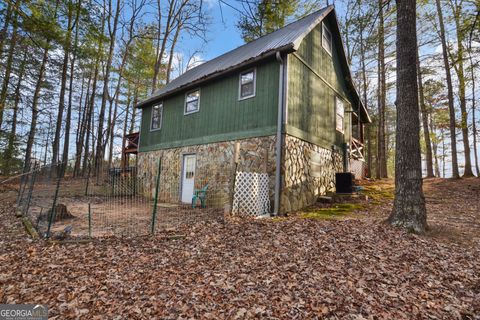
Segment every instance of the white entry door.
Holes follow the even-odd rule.
[[[182,192],[181,201],[185,203],[191,203],[194,191],[195,168],[196,164],[196,155],[184,155],[183,159],[182,182]]]

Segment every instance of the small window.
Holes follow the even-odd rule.
[[[336,113],[336,130],[342,133],[344,133],[344,113],[345,113],[344,109],[344,105],[343,101],[339,98],[338,97],[335,99]]]
[[[332,35],[325,23],[322,23],[322,46],[331,56],[332,54]]]
[[[197,90],[190,92],[186,94],[184,115],[189,114],[200,111],[199,110],[200,104],[200,91],[198,88]]]
[[[254,97],[255,95],[256,78],[256,74],[255,70],[250,70],[240,74],[239,85],[239,100],[245,99],[247,98]]]
[[[153,106],[152,110],[151,119],[151,131],[157,130],[161,129],[162,124],[163,112],[163,103],[160,103],[160,104]]]

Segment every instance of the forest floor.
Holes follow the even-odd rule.
[[[50,243],[40,240],[31,240],[26,236],[19,219],[14,216],[11,203],[5,201],[0,204],[0,303],[39,303],[49,305],[49,319],[147,319],[156,318],[249,319],[253,318],[390,319],[480,319],[480,178],[459,180],[427,179],[424,184],[430,229],[426,235],[418,236],[390,227],[384,222],[391,209],[393,197],[393,181],[371,182],[365,183],[365,193],[369,195],[369,201],[335,205],[320,205],[286,218],[254,220],[250,221],[231,219],[226,223],[206,222],[177,232],[180,236],[164,235],[130,238],[109,238],[81,243]]]

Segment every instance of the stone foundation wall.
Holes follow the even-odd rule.
[[[158,166],[158,160],[162,158],[160,181],[159,201],[171,203],[179,202],[181,194],[181,179],[183,155],[188,154],[196,154],[195,188],[201,188],[208,183],[207,202],[208,206],[223,207],[231,202],[235,165],[234,156],[238,149],[238,171],[259,172],[267,172],[270,177],[270,193],[273,200],[275,169],[275,136],[268,136],[191,146],[138,153],[138,165],[139,175],[144,177],[145,189],[150,196],[154,196]]]
[[[162,158],[159,198],[159,202],[176,203],[180,201],[181,193],[181,179],[183,155],[188,154],[196,154],[195,188],[200,189],[208,183],[207,205],[217,207],[224,207],[231,204],[233,181],[235,170],[251,172],[267,172],[270,178],[269,182],[270,198],[273,206],[276,159],[275,136],[253,138],[145,152],[138,153],[138,173],[144,180],[145,192],[150,196],[154,196],[159,159]],[[335,173],[343,170],[342,153],[320,147],[287,134],[284,138],[282,173],[281,214],[301,209],[314,203],[319,196],[335,189]],[[238,150],[238,164],[236,169],[234,161],[236,150]]]
[[[301,209],[316,202],[319,195],[322,195],[329,191],[334,191],[335,187],[335,173],[343,170],[342,153],[332,151],[289,135],[284,136],[284,156],[282,172],[283,182],[281,200],[281,212],[287,212]]]

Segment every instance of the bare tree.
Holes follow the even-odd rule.
[[[386,146],[385,122],[386,104],[386,86],[385,53],[385,37],[383,0],[379,0],[378,3],[379,16],[378,35],[378,86],[377,90],[378,104],[378,116],[377,149],[377,163],[376,178],[379,179],[388,177],[387,169]]]
[[[451,143],[452,165],[452,174],[453,178],[460,178],[458,164],[457,152],[456,143],[457,145],[456,136],[456,127],[455,112],[453,90],[451,75],[450,66],[448,55],[448,49],[446,41],[444,21],[440,0],[436,0],[437,14],[439,19],[440,37],[442,48],[443,59],[446,76],[447,87],[448,93],[448,101],[450,120],[450,135]]]
[[[416,62],[418,82],[420,105],[422,120],[424,140],[425,140],[426,156],[426,161],[427,177],[434,177],[433,166],[432,146],[430,136],[430,132],[428,122],[429,122],[428,118],[428,114],[425,102],[423,85],[421,65],[419,55],[419,50],[417,50],[416,58]]]
[[[115,14],[113,11],[112,1],[109,0],[108,11],[108,21],[109,37],[110,41],[109,46],[109,50],[107,56],[107,60],[105,63],[105,68],[103,82],[103,91],[98,123],[97,138],[95,162],[95,169],[97,173],[99,171],[104,157],[103,147],[104,125],[106,105],[109,94],[109,89],[110,71],[112,64],[113,53],[115,48],[117,27],[118,27],[118,22],[120,11],[122,4],[121,0],[116,0]],[[110,21],[113,14],[113,23]]]

